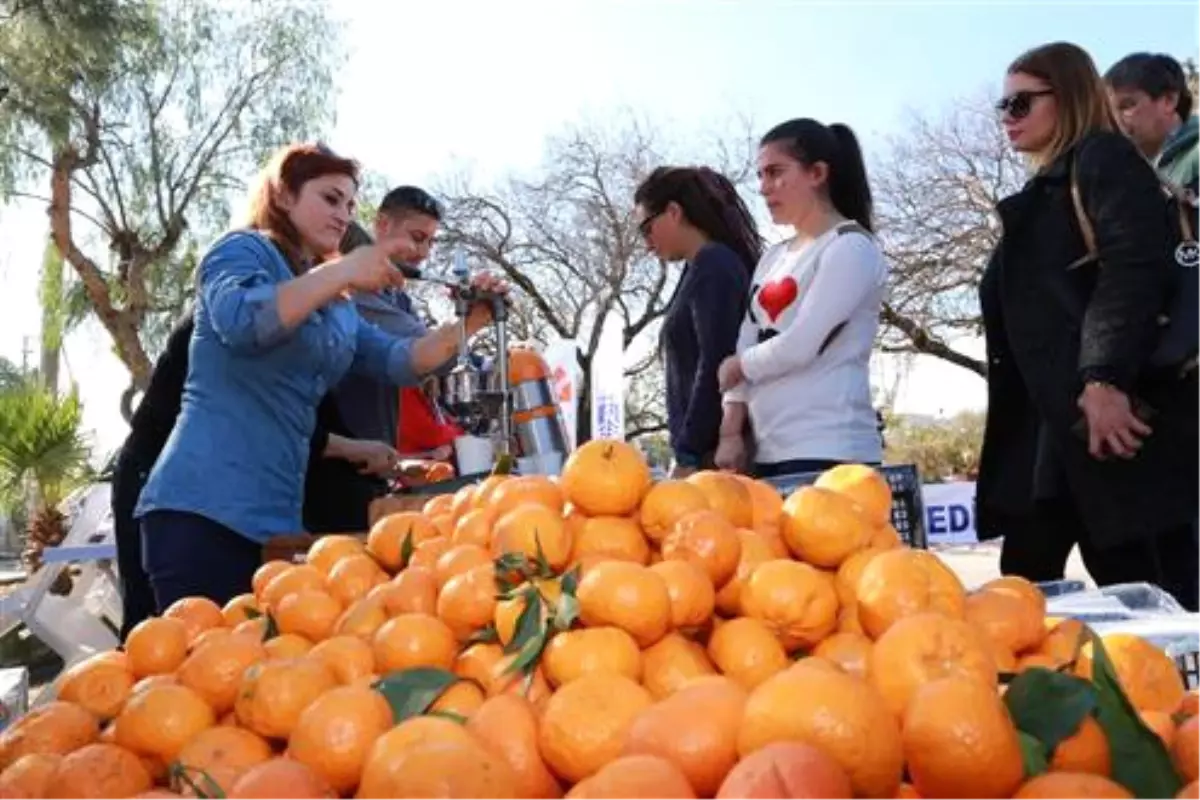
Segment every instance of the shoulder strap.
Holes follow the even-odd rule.
[[[1084,256],[1069,265],[1067,269],[1072,269],[1099,258],[1096,242],[1094,227],[1087,215],[1083,203],[1077,174],[1076,163],[1073,158],[1070,170],[1070,192],[1075,216],[1087,251]],[[1165,198],[1175,200],[1180,226],[1180,231],[1183,241],[1192,242],[1196,241],[1190,217],[1187,211],[1189,204],[1185,194],[1160,176],[1156,168],[1155,173]]]

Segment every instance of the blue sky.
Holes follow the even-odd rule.
[[[1127,52],[1145,49],[1196,57],[1200,19],[1197,3],[818,3],[780,0],[548,2],[403,2],[389,6],[357,0],[339,0],[336,12],[347,21],[348,64],[338,73],[337,124],[328,141],[394,182],[426,182],[462,163],[472,164],[485,177],[536,168],[546,137],[583,120],[604,120],[624,108],[648,117],[677,139],[701,138],[714,122],[742,113],[764,127],[797,115],[844,122],[856,129],[870,158],[889,135],[900,135],[908,108],[935,114],[956,99],[997,88],[1007,64],[1027,47],[1062,38],[1088,48],[1102,70]],[[20,360],[23,336],[37,337],[36,275],[46,225],[43,209],[17,205],[0,211],[0,355]],[[102,449],[117,445],[124,434],[116,403],[126,375],[108,351],[107,337],[94,323],[68,339],[68,369],[84,393],[86,415]],[[956,368],[920,363],[906,382],[901,409],[934,414],[983,405],[983,381]]]

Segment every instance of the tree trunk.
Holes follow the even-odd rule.
[[[148,386],[152,365],[140,341],[139,332],[141,319],[138,313],[115,307],[105,277],[95,262],[80,250],[73,241],[71,215],[71,175],[80,162],[80,157],[74,147],[68,146],[57,152],[51,174],[51,202],[48,209],[52,236],[59,251],[80,277],[97,318],[113,338],[117,355],[130,372],[134,384],[142,389]]]

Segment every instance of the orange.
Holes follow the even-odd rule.
[[[356,686],[342,686],[328,690],[308,705],[299,716],[288,738],[288,755],[309,767],[338,793],[345,794],[356,788],[370,749],[378,738],[393,727],[392,709],[381,693],[372,689]]]
[[[892,505],[892,493],[887,480],[880,472],[868,466],[860,464],[842,464],[823,472],[814,483],[815,487],[830,490],[843,495],[859,506],[863,515],[873,527],[881,527],[889,523]]]
[[[484,686],[488,698],[503,694],[514,694],[528,699],[539,711],[552,693],[543,668],[539,665],[535,667],[532,673],[513,669],[513,664],[519,653],[515,653],[508,655],[502,655],[493,666]]]
[[[787,551],[777,552],[768,537],[756,531],[740,529],[737,532],[741,545],[739,559],[734,575],[717,592],[715,605],[720,612],[728,616],[736,616],[742,614],[741,600],[745,584],[753,570],[760,564],[773,559],[787,557]]]
[[[256,570],[252,577],[252,592],[256,598],[261,599],[265,591],[266,586],[276,577],[294,565],[290,562],[276,559],[264,563]]]
[[[439,594],[436,608],[438,618],[447,625],[459,641],[464,642],[480,629],[493,621],[495,615],[497,590],[494,567],[489,563],[474,567],[448,581]]]
[[[679,768],[668,760],[653,755],[627,755],[608,763],[592,776],[576,784],[565,796],[570,800],[590,800],[636,798],[695,798],[696,794]]]
[[[125,643],[125,651],[130,671],[138,678],[147,676],[174,672],[186,659],[188,644],[188,629],[184,622],[177,619],[152,617],[139,623],[130,632]]]
[[[590,516],[625,516],[636,512],[651,483],[650,470],[640,452],[633,446],[622,441],[594,439],[577,448],[568,458],[561,473],[561,485],[567,499],[583,513]]]
[[[308,589],[325,590],[327,583],[326,577],[315,568],[308,564],[289,565],[281,571],[266,584],[260,598],[265,609],[269,610],[275,608],[286,595]]]
[[[900,618],[925,611],[934,611],[953,618],[962,618],[964,614],[965,594],[961,581],[936,555],[920,550],[897,549],[881,553],[867,563],[860,576],[857,588],[858,618],[866,634],[874,639],[882,635],[890,625]]]
[[[447,537],[439,535],[433,538],[424,541],[417,545],[409,563],[409,568],[422,568],[434,573],[437,561],[453,546],[453,542]]]
[[[697,678],[716,675],[716,669],[702,645],[688,639],[676,632],[672,632],[651,647],[642,651],[642,683],[655,699],[665,698]]]
[[[343,611],[342,603],[326,592],[317,590],[306,590],[289,595],[282,599],[274,610],[273,615],[279,631],[285,634],[297,634],[313,642],[320,641],[330,636]]]
[[[868,671],[869,680],[879,692],[889,710],[898,717],[902,716],[917,691],[932,680],[950,677],[968,678],[995,693],[998,680],[996,664],[978,633],[966,622],[933,613],[922,613],[902,618],[888,629],[875,643],[871,650]]]
[[[708,643],[708,654],[721,673],[734,679],[748,689],[753,689],[777,673],[787,668],[790,663],[781,643],[768,626],[761,620],[743,616],[723,624],[712,633]]]
[[[334,635],[349,635],[370,640],[388,619],[388,615],[384,608],[383,600],[364,598],[349,606],[343,613],[335,626]]]
[[[60,754],[36,753],[23,756],[16,760],[5,769],[0,769],[0,798],[26,798],[32,799],[48,797],[48,789],[56,771],[63,758]]]
[[[1192,688],[1187,690],[1180,704],[1175,713],[1185,718],[1197,715],[1200,711],[1200,691],[1196,688]]]
[[[1051,619],[1047,619],[1044,626],[1046,633],[1034,652],[1052,658],[1055,664],[1065,664],[1075,660],[1082,652],[1082,647],[1088,642],[1087,631],[1081,620],[1067,619],[1051,623]]]
[[[649,544],[637,521],[628,517],[599,516],[587,518],[577,517],[579,522],[574,525],[576,532],[573,540],[571,562],[578,562],[591,558],[595,558],[628,561],[645,565],[649,562],[651,552]]]
[[[541,606],[541,620],[546,621],[555,609],[561,596],[561,585],[557,580],[551,579],[536,578],[531,582],[523,583],[512,592],[510,597],[496,601],[493,623],[499,640],[502,645],[508,645],[515,634],[518,621],[526,606],[526,595],[531,588],[536,588]]]
[[[899,725],[873,688],[861,680],[832,669],[819,669],[812,666],[799,666],[816,659],[806,659],[796,666],[770,677],[750,692],[738,733],[738,751],[744,757],[771,743],[782,741],[797,741],[820,748],[836,760],[847,773],[856,796],[892,797],[900,784],[903,767],[903,756]]]
[[[1012,797],[1022,799],[1045,798],[1089,798],[1093,800],[1124,800],[1133,798],[1133,794],[1120,785],[1104,777],[1086,773],[1049,772],[1032,778],[1021,786]]]
[[[898,532],[892,524],[888,523],[873,530],[867,546],[882,549],[892,549],[904,547],[905,543]]]
[[[154,783],[137,755],[122,747],[112,744],[94,743],[85,746],[63,757],[46,787],[45,798],[109,797],[128,797],[150,789]]]
[[[1187,798],[1193,800],[1200,797],[1200,781],[1194,780],[1184,786],[1174,797],[1182,799]]]
[[[1094,717],[1089,715],[1084,717],[1076,731],[1055,746],[1048,768],[1053,771],[1072,772],[1085,772],[1109,777],[1111,770],[1111,757],[1110,748],[1106,734]]]
[[[455,659],[452,671],[461,678],[474,681],[486,690],[491,686],[493,669],[504,657],[503,647],[494,643],[475,643],[462,650]]]
[[[267,738],[286,739],[291,733],[304,710],[319,697],[338,685],[333,673],[321,660],[309,658],[291,660],[269,660],[251,666],[244,674],[241,688],[234,707],[238,721],[242,726]]]
[[[706,571],[692,561],[668,560],[653,565],[649,568],[662,578],[666,585],[671,604],[671,624],[673,628],[688,630],[697,628],[707,623],[712,616],[715,602],[715,589]]]
[[[492,529],[496,519],[496,513],[490,509],[472,509],[457,519],[451,538],[453,544],[473,544],[486,548],[490,548],[492,537]]]
[[[435,496],[428,500],[422,508],[422,513],[427,517],[432,518],[443,515],[452,515],[454,496],[450,494],[444,494]]]
[[[340,635],[329,638],[316,644],[308,653],[308,657],[321,660],[328,666],[340,684],[346,685],[360,681],[372,675],[375,669],[374,656],[371,645],[362,639],[354,636]]]
[[[272,749],[266,740],[254,733],[243,728],[220,725],[202,731],[188,742],[179,753],[178,763],[188,769],[187,775],[202,789],[206,786],[205,775],[217,784],[223,793],[229,793],[238,780],[251,768],[272,758]]]
[[[686,481],[700,489],[704,493],[711,509],[721,515],[736,528],[750,528],[754,526],[753,504],[751,492],[744,484],[731,474],[712,470],[704,470],[689,475]]]
[[[671,601],[665,581],[649,568],[629,562],[609,561],[598,563],[584,574],[579,582],[576,595],[579,602],[580,618],[584,625],[592,627],[610,625],[628,631],[642,648],[652,645],[667,633],[671,624]]]
[[[778,529],[781,523],[783,499],[778,490],[769,483],[736,473],[734,477],[738,479],[750,494],[752,510],[752,523],[750,527],[756,530],[767,529]]]
[[[1173,713],[1182,702],[1186,689],[1175,661],[1161,649],[1136,635],[1116,633],[1103,636],[1102,642],[1122,688],[1132,705],[1139,710],[1152,710]],[[1091,656],[1093,647],[1090,641],[1082,649],[1077,669],[1081,675],[1090,679],[1092,673]]]
[[[559,688],[550,698],[542,712],[539,731],[539,748],[546,762],[559,776],[573,783],[588,777],[619,756],[632,723],[639,713],[651,705],[652,699],[647,690],[625,676],[603,673],[596,673],[583,676]]]
[[[198,692],[181,685],[163,685],[149,688],[133,695],[115,721],[115,743],[140,755],[156,757],[165,762],[174,760],[184,745],[195,736],[215,723],[215,713]]]
[[[684,516],[662,542],[662,553],[664,560],[683,560],[693,562],[707,573],[714,587],[721,587],[735,575],[741,554],[741,540],[736,529],[720,514],[714,511],[697,511]]]
[[[788,548],[796,557],[816,566],[835,569],[852,554],[866,546],[871,536],[872,526],[860,506],[846,496],[830,490],[811,486],[802,486],[784,501],[782,513],[781,531]]]
[[[837,632],[822,640],[812,651],[812,655],[826,659],[836,664],[849,674],[862,678],[867,678],[873,645],[869,639],[860,633],[846,632]]]
[[[400,512],[385,516],[376,522],[369,531],[367,541],[367,550],[383,568],[393,573],[406,566],[403,562],[406,540],[412,549],[424,541],[437,537],[439,533],[434,525],[422,514],[415,512]]]
[[[96,718],[80,706],[69,702],[54,700],[32,709],[0,733],[0,771],[5,769],[22,756],[33,754],[53,754],[64,755],[96,740],[99,736],[99,726]]]
[[[490,475],[477,485],[476,490],[472,495],[471,500],[472,507],[477,508],[490,508],[491,503],[491,499],[499,486],[508,481],[513,479],[513,476],[507,475]]]
[[[807,564],[791,560],[777,559],[759,564],[749,576],[741,596],[742,611],[746,616],[762,620],[773,632],[787,651],[813,647],[836,629],[839,603],[832,583]]]
[[[710,510],[709,502],[704,492],[694,484],[681,480],[665,480],[657,483],[651,488],[642,501],[638,515],[641,528],[650,541],[660,543],[673,529],[678,520],[694,511]]]
[[[933,680],[918,689],[903,714],[902,734],[908,771],[914,788],[923,797],[1010,797],[1022,782],[1025,775],[1021,749],[1016,728],[995,688],[969,677],[955,676]]]
[[[306,563],[314,567],[323,574],[328,575],[334,565],[344,557],[365,552],[365,543],[356,536],[342,534],[321,535],[309,549],[306,555]]]
[[[268,659],[290,659],[299,658],[306,655],[311,651],[313,643],[305,637],[292,633],[287,634],[280,634],[262,643]]]
[[[450,546],[438,559],[434,566],[433,573],[436,585],[440,589],[452,578],[462,574],[474,567],[485,565],[492,566],[492,558],[488,550],[483,546],[472,544],[460,544]]]
[[[514,774],[516,796],[528,798],[552,798],[561,796],[562,790],[557,780],[547,767],[538,749],[538,722],[533,706],[526,698],[513,694],[503,694],[489,698],[471,715],[466,724],[466,730],[488,750],[506,762]]]
[[[838,568],[835,577],[835,588],[841,603],[845,605],[857,602],[857,588],[859,579],[868,562],[880,553],[885,552],[886,548],[870,545],[854,553],[844,560]]]
[[[334,564],[329,573],[328,584],[328,593],[339,602],[341,606],[345,607],[366,596],[371,589],[388,581],[388,577],[372,556],[362,552],[342,557]]]
[[[57,700],[76,703],[102,719],[111,719],[117,715],[130,695],[134,682],[134,677],[130,669],[127,656],[119,652],[102,652],[75,663],[63,672],[57,681]]]
[[[229,798],[334,798],[338,795],[317,775],[307,766],[293,759],[280,757],[274,758],[250,768],[237,781],[228,795]]]
[[[740,798],[848,798],[854,796],[849,777],[837,761],[821,749],[801,742],[776,742],[767,745],[742,759],[731,770],[715,795],[718,800]]]
[[[377,673],[381,674],[413,667],[435,667],[449,670],[453,665],[458,646],[454,633],[441,619],[426,614],[412,613],[397,616],[384,623],[374,635],[372,643]]]
[[[508,764],[476,742],[469,740],[458,742],[420,742],[396,751],[385,753],[378,748],[372,750],[364,769],[357,798],[422,797],[493,798],[516,798],[516,778]]]
[[[499,484],[491,495],[490,506],[498,518],[522,505],[529,504],[540,505],[556,513],[561,518],[565,501],[562,489],[547,477],[538,475],[516,477]]]
[[[1193,716],[1186,720],[1178,727],[1174,741],[1170,748],[1173,761],[1179,773],[1183,778],[1185,782],[1195,782],[1200,776],[1200,724],[1200,718]]]
[[[984,589],[967,596],[964,609],[965,619],[998,646],[1014,654],[1036,647],[1045,636],[1044,620],[1044,601],[1040,607],[1024,595],[1000,589],[994,590]]]
[[[220,606],[210,599],[205,597],[186,597],[178,600],[171,604],[161,615],[165,618],[179,619],[186,626],[188,643],[192,641],[203,632],[213,628],[223,627],[225,623],[224,617]]]
[[[636,642],[630,634],[620,628],[604,626],[566,631],[555,635],[546,646],[541,657],[541,664],[551,685],[557,687],[588,674],[603,673],[622,675],[638,682],[642,676],[642,655]]]
[[[485,701],[485,694],[480,685],[470,680],[462,680],[453,684],[440,695],[430,707],[430,712],[446,712],[456,714],[468,719]]]
[[[473,484],[468,484],[461,488],[452,495],[450,506],[450,512],[456,520],[461,519],[462,516],[474,508],[474,498],[477,490],[477,486]]]
[[[203,698],[218,716],[232,709],[242,682],[243,674],[247,668],[266,659],[267,651],[263,644],[253,637],[231,636],[227,639],[208,643],[195,649],[179,668],[177,675],[179,683],[193,690]]]
[[[222,614],[225,626],[232,628],[249,619],[255,614],[261,613],[256,596],[250,593],[245,593],[234,597],[228,601],[222,610]]]
[[[536,503],[519,506],[499,517],[493,527],[491,550],[493,556],[498,557],[506,553],[522,553],[530,559],[537,559],[540,553],[553,570],[558,571],[567,565],[571,556],[571,542],[566,532],[560,511]]]
[[[624,751],[625,755],[650,755],[664,758],[678,768],[699,796],[711,798],[721,785],[723,779],[737,761],[737,730],[748,694],[741,685],[726,677],[715,677],[710,680],[695,682],[644,710],[635,718],[626,737]]]
[[[439,588],[435,574],[426,569],[417,567],[409,567],[396,575],[389,583],[384,585],[387,589],[380,590],[383,598],[383,607],[388,616],[394,616],[404,613],[419,613],[432,614],[436,613],[436,601]]]

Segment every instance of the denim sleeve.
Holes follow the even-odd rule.
[[[365,320],[358,317],[355,354],[351,370],[383,382],[399,386],[417,385],[421,377],[413,370],[411,349],[416,338],[402,338],[389,335]]]
[[[224,344],[237,353],[254,353],[269,349],[283,341],[290,332],[282,323],[277,304],[278,283],[271,269],[272,251],[251,233],[230,235],[206,253],[199,267],[199,293],[208,313],[214,331]]]

